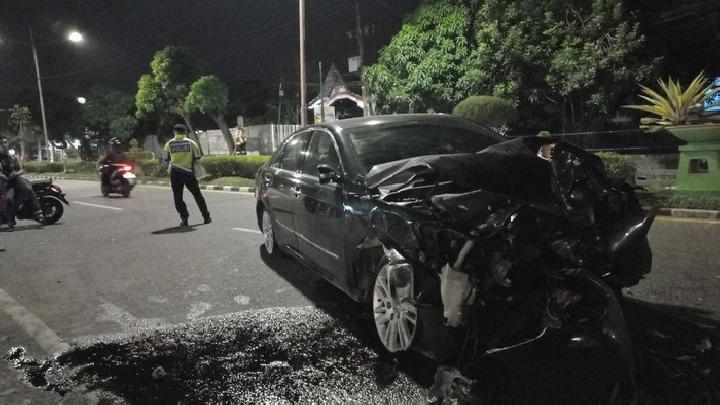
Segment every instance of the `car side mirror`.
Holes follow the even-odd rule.
[[[336,169],[331,166],[327,164],[320,164],[316,166],[319,179],[321,184],[325,184],[333,180],[338,182],[341,180],[341,176],[337,174]]]

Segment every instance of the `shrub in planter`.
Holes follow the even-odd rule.
[[[207,171],[210,176],[217,177],[236,176],[248,178],[253,178],[258,170],[270,157],[266,155],[242,155],[240,156],[206,156],[200,160],[200,165]]]
[[[604,164],[606,172],[609,177],[622,177],[632,184],[636,183],[635,182],[637,167],[632,157],[613,152],[598,152],[597,154],[602,160]]]
[[[506,129],[507,125],[513,122],[517,119],[517,114],[513,105],[510,101],[496,97],[490,96],[471,96],[462,101],[454,107],[452,114],[477,121],[481,124],[498,130],[502,133],[504,128]]]

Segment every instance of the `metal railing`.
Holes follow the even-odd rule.
[[[591,152],[604,151],[611,151],[630,154],[641,154],[672,153],[678,151],[678,146],[685,143],[665,131],[654,133],[646,133],[640,130],[618,130],[616,131],[590,132],[569,133],[561,134],[552,134],[553,137],[563,141],[571,143]]]

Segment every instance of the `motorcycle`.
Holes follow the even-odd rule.
[[[101,179],[105,170],[112,170],[107,184],[101,184],[101,193],[106,197],[111,193],[120,194],[127,199],[136,183],[136,177],[132,165],[128,163],[111,163],[101,165],[100,170]]]
[[[30,181],[33,190],[38,198],[38,202],[44,216],[43,224],[48,225],[56,223],[62,217],[64,210],[62,203],[70,206],[61,188],[53,183],[53,179],[34,180]],[[0,223],[6,223],[13,228],[16,219],[34,219],[34,213],[29,204],[24,203],[16,192],[11,202],[5,192],[0,192]],[[0,190],[5,190],[5,184],[0,184]]]

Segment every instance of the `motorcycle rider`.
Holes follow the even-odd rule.
[[[9,221],[10,230],[14,228],[14,207],[12,201],[14,198],[12,190],[17,193],[21,201],[29,204],[34,214],[35,221],[42,223],[44,219],[43,213],[39,205],[38,200],[30,184],[25,178],[21,176],[24,172],[17,157],[9,154],[8,142],[7,137],[0,135],[0,178],[6,183],[3,191],[7,193],[6,194],[10,210]]]
[[[110,150],[103,159],[99,160],[99,165],[102,167],[101,172],[101,186],[104,188],[109,187],[110,177],[114,170],[113,164],[126,163],[131,164],[128,154],[123,151],[121,141],[116,138],[111,138],[108,142],[110,146]]]

